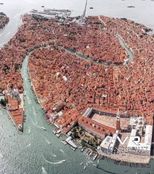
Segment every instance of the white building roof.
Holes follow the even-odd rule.
[[[118,135],[118,131],[112,136],[114,137],[110,136],[107,136],[102,142],[100,146],[101,148],[106,149],[111,151],[109,152],[113,152],[113,150],[114,150]]]
[[[145,122],[144,117],[131,117],[130,120],[129,124],[132,126],[138,126],[136,127],[144,126]]]
[[[84,112],[83,116],[88,117],[90,116],[93,110],[92,108],[86,108],[88,109]]]
[[[152,138],[153,126],[149,125],[147,125],[145,131],[145,142],[144,140],[145,144],[150,144],[151,146]]]
[[[136,129],[132,129],[130,136],[131,137],[135,137],[137,133],[137,130]]]
[[[106,136],[105,138],[100,145],[100,147],[104,149],[108,149],[110,144],[111,144],[112,140],[112,137],[110,136]]]
[[[130,138],[127,146],[129,149],[136,150],[148,151],[150,155],[151,148],[152,136],[152,131],[153,127],[150,125],[146,125],[145,136],[145,138],[144,143],[142,143],[138,142],[138,139],[136,135],[137,131],[137,129],[132,129],[130,136]]]
[[[111,152],[113,152],[113,151],[115,147],[118,135],[118,131],[115,132],[117,133],[114,133],[112,140],[112,141],[109,146]]]

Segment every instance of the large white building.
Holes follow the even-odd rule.
[[[115,131],[117,132],[112,135],[114,136],[106,136],[106,137],[102,142],[100,145],[100,149],[104,152],[107,153],[113,153],[114,150],[116,145],[118,135],[118,131]]]
[[[140,131],[137,125],[136,127],[132,129],[129,140],[127,147],[129,152],[134,154],[141,155],[150,156],[151,152],[152,138],[153,126],[151,125],[145,125],[144,129],[145,133],[143,137],[138,134],[138,132]]]

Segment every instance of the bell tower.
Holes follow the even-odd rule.
[[[119,110],[116,117],[116,130],[121,130],[120,119],[120,117]]]

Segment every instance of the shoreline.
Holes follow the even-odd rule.
[[[117,157],[119,157],[118,154],[112,155],[111,156],[106,154],[107,153],[102,153],[102,159],[100,160],[104,160],[104,158],[109,159],[107,160],[112,160],[114,163],[126,166],[133,166],[137,167],[143,165],[145,167],[149,166],[150,164],[151,159],[152,161],[153,156],[147,157],[146,158],[143,162],[142,159],[136,159],[133,157],[140,157],[142,156],[136,155],[128,154],[129,158],[130,158],[132,159],[124,158],[123,157],[118,159]],[[44,111],[44,109],[36,93],[36,92],[35,88],[31,79],[31,74],[28,70],[28,73],[30,78],[28,79],[30,82],[32,90],[37,100],[37,101],[40,105],[43,111]],[[37,50],[37,49],[44,48],[51,46],[49,42],[49,46],[47,43],[43,43],[44,46],[36,46],[36,48],[32,48],[32,51],[27,54],[26,56],[29,56],[28,61],[29,59],[31,54]],[[53,124],[50,125],[54,128],[55,128],[57,127]],[[65,134],[63,135],[66,137],[68,137]],[[144,156],[141,157],[144,158],[146,157]],[[131,155],[132,157],[130,157]],[[45,117],[45,114],[44,115]],[[47,123],[47,120],[46,121]]]
[[[35,90],[33,89],[35,95],[37,99],[39,104],[39,101],[36,94],[35,94]],[[33,84],[32,84],[32,88],[33,88]],[[31,49],[30,47],[29,49]],[[36,46],[37,47],[37,46]],[[28,72],[29,73],[29,72]],[[29,75],[30,75],[30,74]],[[31,78],[31,77],[30,77]],[[41,107],[42,107],[42,106]]]
[[[6,13],[0,12],[0,30],[3,30],[6,25],[7,25],[9,21],[9,17],[6,16],[8,15],[4,14]]]

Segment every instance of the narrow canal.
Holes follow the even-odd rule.
[[[127,59],[124,61],[124,65],[128,64],[133,61],[134,54],[132,50],[131,51],[131,47],[130,49],[129,47],[122,37],[123,36],[120,36],[117,32],[117,35],[116,36],[120,44],[125,50],[127,55]]]
[[[22,134],[16,131],[16,129],[8,118],[7,114],[5,110],[0,110],[0,117],[1,121],[0,126],[0,145],[0,173],[13,174],[52,174],[66,174],[70,173],[74,174],[78,174],[82,173],[87,174],[124,174],[122,173],[134,174],[138,173],[142,174],[148,174],[154,170],[151,164],[147,168],[137,167],[123,166],[118,164],[114,164],[112,160],[100,160],[97,168],[94,162],[79,151],[72,151],[69,146],[65,145],[61,143],[61,139],[59,139],[52,133],[53,127],[47,124],[44,115],[43,111],[38,103],[34,93],[31,87],[31,83],[29,78],[28,69],[28,65],[29,55],[27,55],[24,60],[22,67],[22,74],[24,85],[25,105],[25,109],[26,119],[24,127],[24,133]]]
[[[149,166],[144,168],[143,166],[135,167],[119,165],[110,160],[101,160],[96,168],[94,163],[78,150],[76,151],[72,151],[69,146],[66,146],[52,133],[53,127],[47,124],[42,110],[36,99],[31,87],[28,72],[28,62],[29,56],[26,56],[23,63],[22,70],[22,74],[24,83],[25,97],[25,108],[26,118],[24,126],[24,133],[22,134],[18,132],[9,118],[5,110],[0,109],[0,174],[71,174],[109,174],[154,174],[154,161],[151,162]],[[11,20],[4,30],[0,32],[0,46],[2,46],[9,41],[11,37],[15,34],[21,22],[20,15],[34,8],[40,9],[42,4],[49,8],[67,8],[72,9],[74,14],[81,14],[84,5],[84,1],[74,1],[64,0],[66,1],[58,0],[56,2],[53,0],[50,1],[46,0],[44,1],[40,0],[36,1],[28,0],[21,1],[17,0],[12,1],[8,0],[4,0],[4,6],[1,6],[1,10],[8,14]],[[93,6],[95,10],[92,11],[88,10],[88,14],[95,15],[103,14],[104,15],[124,17],[135,19],[139,22],[147,22],[148,26],[153,26],[152,20],[154,19],[146,17],[153,11],[154,3],[149,1],[148,5],[144,6],[147,1],[140,1],[140,6],[132,11],[131,16],[129,10],[123,8],[130,4],[119,0],[111,2],[107,0],[103,1],[97,0],[95,3],[91,0],[89,5]],[[135,5],[138,5],[139,0],[134,0]],[[114,6],[113,10],[109,10],[111,6]],[[147,11],[146,12],[145,8],[152,9]],[[85,171],[83,166],[87,166]],[[147,14],[143,13],[144,10]]]

